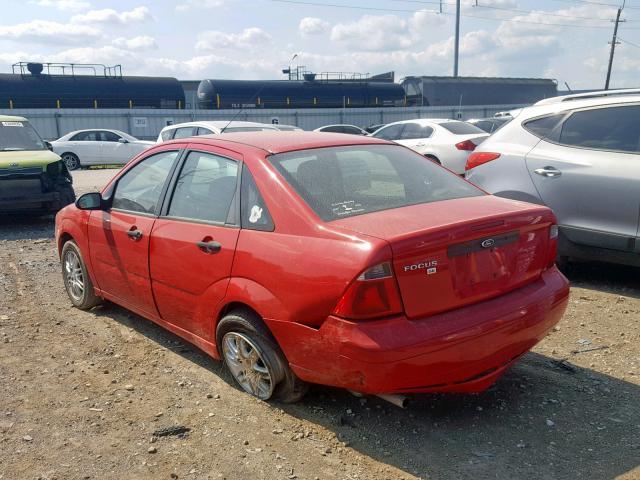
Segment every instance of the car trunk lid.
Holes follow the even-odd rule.
[[[335,225],[364,234],[384,239],[390,244],[393,254],[393,265],[406,314],[410,317],[422,317],[492,298],[535,280],[548,265],[549,229],[556,219],[548,208],[490,196],[481,196],[417,205],[343,219],[336,221]]]

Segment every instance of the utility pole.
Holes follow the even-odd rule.
[[[460,23],[460,0],[456,0],[456,18],[455,37],[455,41],[454,64],[454,69],[453,76],[458,77],[459,52],[459,45]]]
[[[621,22],[620,18],[622,10],[624,7],[625,1],[623,4],[617,11],[617,13],[611,45],[610,54],[606,79],[605,86],[605,90],[609,89],[610,80],[616,43],[618,45],[617,38],[617,34],[619,23]],[[624,20],[621,21],[624,22]]]

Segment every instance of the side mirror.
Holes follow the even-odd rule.
[[[101,210],[104,206],[104,202],[100,193],[96,192],[93,192],[84,194],[78,198],[75,204],[78,209],[83,210]]]
[[[53,147],[51,143],[47,141],[44,141],[44,143],[47,149],[51,151],[53,151]]]
[[[118,141],[120,143],[126,144],[130,142],[127,139],[123,138],[119,138]]]

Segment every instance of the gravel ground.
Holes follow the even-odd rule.
[[[573,285],[569,309],[558,328],[486,393],[471,396],[433,395],[417,396],[405,411],[376,398],[357,399],[344,391],[316,386],[299,405],[265,404],[238,391],[218,363],[154,324],[111,304],[84,313],[71,307],[63,288],[53,237],[53,219],[0,218],[0,479],[7,479],[329,479],[640,479],[640,270],[597,264],[575,264],[566,272]],[[114,170],[74,172],[76,189],[80,194],[104,185]],[[183,425],[191,430],[182,435],[153,436],[158,429]]]

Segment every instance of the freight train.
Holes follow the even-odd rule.
[[[555,80],[541,79],[422,77],[406,77],[400,84],[393,82],[393,72],[371,77],[329,77],[306,72],[288,80],[202,80],[197,88],[197,108],[209,110],[248,108],[336,108],[513,104],[526,104],[558,94]],[[174,78],[162,77],[123,76],[119,65],[112,67],[96,64],[63,64],[21,62],[13,65],[13,74],[0,74],[0,109],[35,108],[147,108],[178,109],[196,107],[190,103],[185,104],[185,86],[194,82],[181,82]]]

